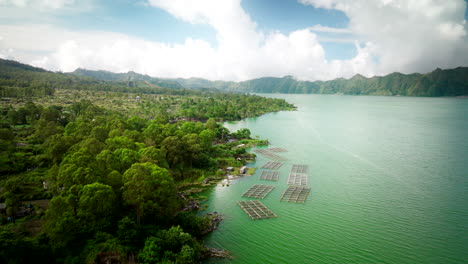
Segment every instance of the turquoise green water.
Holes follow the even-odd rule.
[[[284,98],[299,107],[297,111],[273,113],[227,125],[232,131],[244,127],[249,128],[253,134],[269,140],[273,146],[286,148],[290,151],[281,155],[289,159],[281,169],[280,181],[276,182],[259,180],[260,169],[255,175],[232,181],[229,187],[219,186],[207,192],[209,209],[224,214],[225,218],[218,230],[208,236],[205,243],[210,246],[227,249],[233,253],[235,259],[227,260],[214,259],[212,263],[468,263],[468,100],[451,98],[362,97],[323,95],[269,95]],[[277,214],[278,218],[262,220],[250,220],[235,202],[249,199],[240,196],[255,183],[269,184],[276,187],[262,202]],[[280,197],[287,186],[286,181],[292,164],[309,164],[309,184],[312,190],[305,204],[280,202]],[[259,167],[269,160],[259,154],[257,162],[250,165]]]

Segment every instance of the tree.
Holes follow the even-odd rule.
[[[57,134],[52,136],[51,136],[46,139],[42,146],[45,150],[45,153],[48,159],[52,161],[55,164],[60,164],[60,161],[61,163],[63,157],[67,151],[75,142],[75,138],[70,136],[65,136],[61,134]]]
[[[46,213],[46,217],[47,221],[45,226],[45,230],[51,241],[53,246],[58,248],[65,247],[70,241],[74,240],[76,235],[81,231],[78,221],[75,216],[73,216],[72,210],[70,206],[67,202],[65,197],[61,196],[56,196],[50,201],[49,208]]]
[[[205,125],[207,129],[209,129],[213,131],[214,131],[218,128],[218,124],[217,124],[215,119],[213,118],[209,118],[206,123]]]
[[[182,160],[183,162],[184,149],[182,148],[182,144],[179,138],[175,136],[169,136],[164,139],[162,143],[163,147],[167,150],[167,154],[166,158],[169,163],[170,168],[175,168],[175,166],[179,164],[179,166]]]
[[[160,261],[165,261],[179,263],[193,263],[197,260],[202,247],[192,238],[190,234],[184,232],[180,226],[174,226],[167,230],[160,230],[155,237],[150,237],[145,241],[145,245],[139,256],[139,261],[142,263],[160,263]]]
[[[246,128],[243,128],[231,134],[236,138],[239,139],[249,139],[251,138],[251,134],[250,130]]]
[[[200,140],[200,144],[202,148],[206,150],[210,149],[214,140],[216,135],[215,132],[209,129],[204,129],[206,130],[201,131],[199,135]]]
[[[54,121],[48,121],[41,118],[36,124],[35,127],[35,131],[34,136],[39,142],[43,142],[49,137],[56,134],[60,134],[63,133],[63,127],[56,125],[58,124]]]
[[[105,142],[106,138],[107,139],[109,132],[110,131],[106,128],[101,126],[96,126],[98,127],[94,127],[91,131],[91,136],[102,142]]]
[[[167,170],[160,167],[154,164],[148,163],[135,163],[123,174],[123,197],[127,204],[133,207],[137,216],[138,225],[145,216],[155,216],[156,218],[167,217],[172,217],[177,210],[180,204],[180,202],[177,197],[177,190],[174,183]]]
[[[100,230],[110,224],[116,208],[116,197],[111,186],[106,185],[96,182],[84,186],[80,192],[80,196],[78,204],[78,210],[77,215],[82,223],[90,230]]]
[[[139,153],[133,150],[126,148],[119,148],[121,149],[117,149],[113,152],[114,162],[114,169],[118,170],[120,172],[124,172],[133,164],[137,162],[140,158],[140,157]]]
[[[193,166],[193,162],[196,161],[199,156],[200,150],[201,152],[200,140],[197,134],[193,133],[183,135],[182,140],[183,146],[185,159],[191,167]]]
[[[146,148],[145,148],[144,148],[139,151],[140,156],[140,160],[142,163],[147,162],[155,163],[159,166],[164,168],[168,168],[169,166],[166,160],[167,150],[163,147],[159,149],[152,146]]]
[[[125,148],[135,150],[137,149],[137,146],[134,141],[124,136],[119,136],[112,138],[108,138],[105,142],[107,146],[107,148],[111,150],[115,150],[121,148]]]

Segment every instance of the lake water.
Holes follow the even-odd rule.
[[[231,260],[214,259],[210,263],[459,263],[468,263],[468,99],[444,98],[376,97],[320,95],[265,95],[285,99],[299,107],[297,111],[272,113],[256,118],[252,118],[225,125],[232,131],[243,127],[250,129],[252,134],[269,140],[272,147],[283,147],[289,152],[279,154],[288,159],[280,170],[280,178],[278,182],[260,180],[261,168],[252,176],[247,176],[231,182],[230,186],[219,186],[204,193],[209,197],[208,210],[222,213],[226,217],[218,229],[207,237],[205,245],[230,250],[235,258]],[[271,219],[252,220],[237,206],[237,201],[250,199],[240,196],[254,184],[268,184],[276,187],[262,202],[279,217]],[[280,202],[281,195],[287,187],[287,180],[292,164],[307,164],[309,168],[309,184],[312,190],[305,204]],[[269,160],[257,153],[258,160],[249,166],[260,167]]]

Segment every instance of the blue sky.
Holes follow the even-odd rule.
[[[164,10],[145,5],[143,1],[121,0],[114,0],[112,5],[105,5],[105,1],[101,1],[98,8],[92,13],[81,13],[73,16],[66,14],[58,17],[61,23],[72,29],[81,30],[93,30],[97,29],[123,33],[150,40],[174,43],[183,43],[186,37],[199,38],[207,41],[216,46],[216,31],[208,25],[202,24],[193,24],[179,20]],[[330,10],[304,5],[292,0],[249,0],[240,2],[243,8],[257,24],[259,30],[267,32],[278,31],[285,34],[317,24],[330,27],[345,28],[350,20],[343,12],[336,10]],[[328,59],[350,59],[356,54],[354,43],[339,43],[323,42]],[[330,35],[330,33],[321,33],[325,35]]]
[[[240,80],[265,76],[277,76],[292,75],[300,79],[323,80],[341,77],[350,77],[357,73],[369,76],[386,74],[394,71],[409,72],[426,72],[439,67],[443,68],[465,66],[468,60],[464,53],[468,53],[467,34],[467,7],[465,0],[438,1],[374,0],[273,0],[80,0],[0,0],[0,57],[18,60],[53,70],[70,71],[77,67],[118,71],[132,70],[160,77],[202,77],[210,79]]]

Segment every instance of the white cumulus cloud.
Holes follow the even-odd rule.
[[[373,46],[372,54],[379,62],[375,71],[381,74],[389,73],[394,71],[411,72],[425,72],[430,71],[437,67],[446,68],[461,66],[466,66],[468,59],[468,48],[466,23],[464,19],[466,4],[464,0],[426,0],[422,1],[406,0],[301,0],[302,3],[311,5],[319,8],[336,9],[344,12],[350,19],[348,28],[362,41],[370,42]]]
[[[216,46],[200,39],[187,38],[183,43],[166,43],[142,39],[118,33],[95,31],[73,31],[49,24],[37,25],[0,25],[0,56],[16,59],[52,70],[72,71],[79,67],[90,69],[103,69],[118,72],[134,71],[159,77],[198,77],[238,81],[265,76],[277,76],[292,75],[299,79],[310,80],[325,80],[341,77],[350,77],[357,73],[369,76],[397,71],[407,72],[430,71],[437,67],[451,67],[466,65],[468,55],[464,17],[465,4],[463,0],[440,1],[432,0],[419,1],[385,0],[366,1],[362,0],[301,0],[302,3],[320,8],[337,9],[344,12],[351,19],[347,28],[332,28],[320,25],[314,25],[285,34],[278,32],[261,32],[255,23],[242,7],[240,0],[203,0],[195,1],[173,0],[147,0],[150,7],[163,9],[177,18],[189,23],[210,25],[216,32]],[[327,60],[326,52],[321,43],[326,41],[341,42],[355,42],[356,56],[348,60]],[[0,0],[0,4],[17,2],[21,0]],[[67,0],[48,1],[66,3]],[[334,34],[331,38],[323,34]]]

